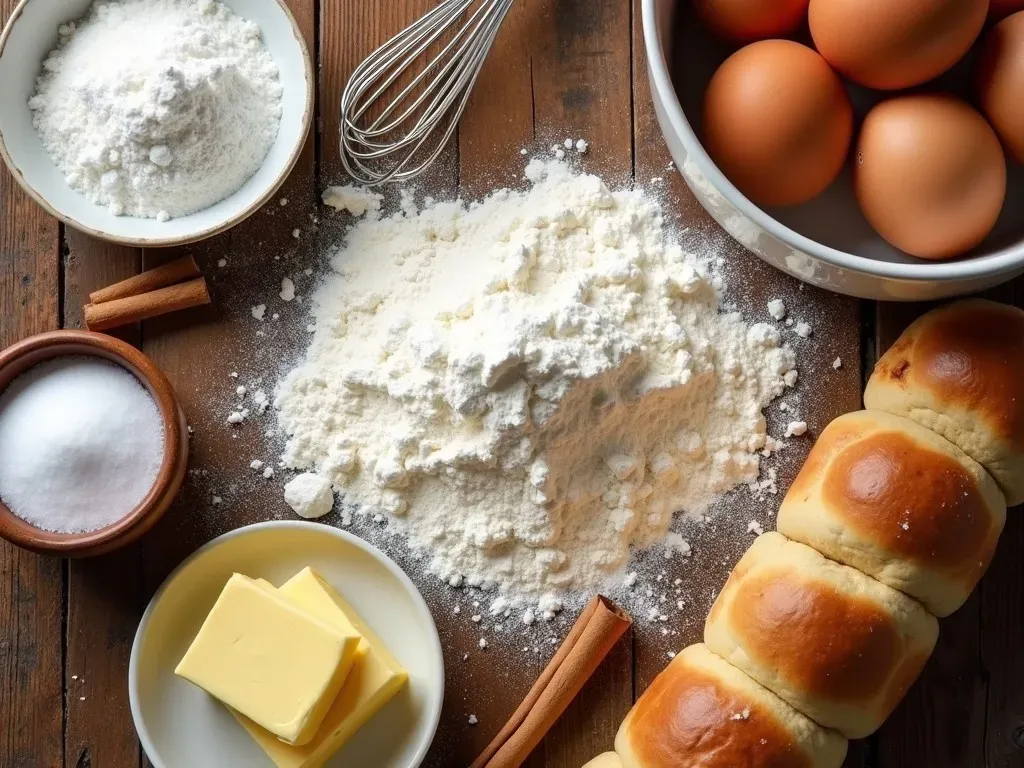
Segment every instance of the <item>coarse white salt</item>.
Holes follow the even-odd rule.
[[[80,533],[107,527],[131,512],[144,498],[154,484],[164,456],[162,419],[154,399],[138,380],[124,368],[96,358],[73,355],[38,364],[14,380],[0,397],[0,497],[13,513],[38,528],[59,533]]]

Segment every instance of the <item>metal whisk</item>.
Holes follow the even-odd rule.
[[[346,171],[358,183],[373,186],[392,181],[404,181],[416,177],[434,162],[455,130],[488,53],[514,0],[443,0],[437,6],[368,56],[354,71],[345,88],[341,100],[341,156]],[[423,68],[392,97],[388,91],[412,70],[423,55],[430,57]],[[428,54],[432,46],[440,50]]]

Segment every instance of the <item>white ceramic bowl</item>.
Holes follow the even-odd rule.
[[[58,45],[58,24],[83,17],[93,0],[22,0],[13,12],[0,39],[0,154],[19,183],[44,209],[75,228],[105,240],[140,247],[168,246],[193,242],[214,235],[244,220],[275,194],[295,164],[310,128],[313,110],[314,78],[311,59],[298,25],[282,0],[220,0],[240,16],[259,24],[265,44],[279,69],[283,92],[283,115],[279,134],[261,168],[235,193],[209,208],[165,222],[111,214],[105,207],[93,204],[66,184],[63,174],[55,167],[34,129],[28,104],[45,56]]]
[[[274,768],[271,762],[223,706],[173,672],[229,577],[235,572],[279,584],[309,564],[345,597],[400,661],[410,675],[407,687],[361,728],[327,766],[373,766],[377,768],[413,768],[423,761],[437,728],[444,694],[444,670],[440,640],[427,606],[409,578],[383,553],[354,535],[326,525],[301,521],[278,521],[248,526],[221,536],[198,550],[173,572],[156,593],[143,616],[134,641],[129,665],[129,695],[133,718],[145,752],[156,768]]]
[[[966,258],[944,262],[929,262],[908,256],[886,243],[873,231],[858,209],[847,172],[820,197],[804,205],[764,211],[740,193],[715,165],[701,145],[695,130],[704,86],[728,51],[701,28],[684,0],[643,0],[642,11],[648,70],[656,116],[678,169],[700,202],[726,231],[766,262],[802,280],[835,292],[881,300],[928,300],[981,290],[1024,273],[1024,169],[1011,167],[1006,204],[995,232]],[[940,87],[962,92],[969,89],[969,59],[943,79]],[[861,115],[877,97],[864,89],[851,88],[855,111]]]

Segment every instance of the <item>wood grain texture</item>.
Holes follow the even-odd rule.
[[[987,768],[1013,768],[1024,765],[1024,609],[1024,557],[1024,505],[1011,509],[994,560],[980,586],[981,676],[987,683],[987,696],[985,702],[984,763]],[[986,297],[1024,308],[1024,277],[986,293]]]
[[[7,768],[51,768],[62,764],[64,747],[62,728],[63,711],[61,634],[64,590],[62,561],[38,556],[0,541],[0,766]],[[33,334],[58,328],[60,321],[59,286],[60,253],[58,224],[23,193],[6,169],[0,169],[0,348]],[[15,0],[0,0],[0,23],[4,23],[15,6]]]
[[[65,768],[80,768],[87,765],[114,768],[137,768],[141,753],[137,739],[124,737],[134,732],[127,691],[128,664],[134,633],[144,608],[141,573],[141,546],[137,544],[103,557],[67,561],[68,577],[64,673],[65,695]],[[103,243],[69,228],[65,233],[64,257],[64,307],[63,328],[84,329],[83,308],[90,292],[139,273],[141,265],[141,250]],[[141,340],[139,325],[122,328],[116,335],[137,347]]]
[[[320,141],[319,164],[320,180],[324,185],[347,181],[340,158],[339,142],[340,98],[350,74],[367,55],[436,5],[432,0],[389,0],[385,2],[367,2],[363,0],[332,0],[320,3]],[[447,191],[453,191],[457,163],[454,143],[442,155],[422,181],[432,186],[432,192],[440,193],[443,189],[433,187],[443,180]]]

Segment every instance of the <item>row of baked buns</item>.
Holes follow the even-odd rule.
[[[838,417],[823,431],[779,508],[776,531],[759,537],[737,564],[707,617],[703,643],[682,650],[650,686],[622,723],[612,751],[589,764],[596,768],[838,768],[844,760],[848,739],[865,737],[878,729],[919,675],[936,644],[939,618],[962,606],[989,565],[1005,520],[1006,506],[1024,501],[1024,310],[973,299],[933,311],[914,323],[876,365],[865,394],[866,410]]]

